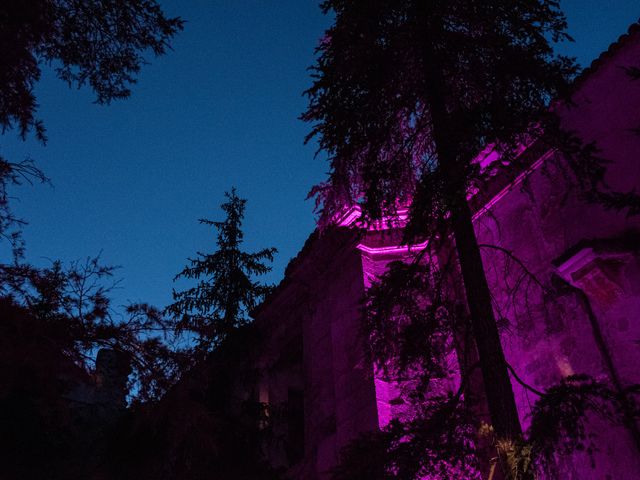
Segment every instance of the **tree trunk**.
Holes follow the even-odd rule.
[[[459,158],[454,126],[447,108],[447,79],[443,77],[438,54],[434,51],[432,39],[440,36],[438,20],[431,17],[429,2],[418,2],[418,28],[424,35],[423,51],[425,96],[431,119],[431,133],[438,161],[438,167],[445,180],[453,233],[464,285],[472,326],[472,331],[476,344],[490,417],[495,434],[499,440],[515,440],[521,437],[522,431],[509,375],[493,309],[488,285],[467,199],[464,163],[473,159]],[[505,452],[498,450],[505,476],[510,477],[509,467],[506,461]]]
[[[495,432],[500,438],[513,439],[518,438],[522,432],[508,371],[491,302],[491,297],[472,221],[471,213],[466,200],[462,197],[452,208],[451,216],[452,226],[472,324],[473,332],[478,352],[482,372],[489,411]]]

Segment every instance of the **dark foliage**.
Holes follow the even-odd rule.
[[[598,145],[594,142],[585,143],[575,132],[571,132],[561,129],[558,118],[550,120],[540,141],[545,146],[556,149],[558,153],[553,157],[555,164],[563,174],[568,189],[573,189],[586,201],[598,204],[609,210],[626,213],[628,217],[640,214],[640,196],[634,189],[624,192],[613,190],[607,183],[605,177],[610,160],[603,157]]]
[[[0,68],[0,125],[4,131],[16,127],[23,138],[32,129],[38,138],[44,140],[44,126],[35,116],[37,105],[34,88],[41,75],[41,64],[48,64],[54,67],[59,78],[73,86],[79,87],[88,84],[96,94],[98,103],[108,103],[115,99],[127,98],[136,75],[145,61],[144,54],[148,49],[156,55],[163,55],[169,47],[168,41],[182,28],[183,22],[178,18],[167,18],[155,0],[6,0],[0,6],[0,56],[4,59]]]
[[[498,442],[489,426],[482,427],[478,436],[477,421],[457,397],[438,397],[424,404],[425,408],[409,421],[396,420],[383,430],[366,434],[356,439],[342,450],[339,464],[332,473],[334,480],[361,479],[394,479],[413,480],[428,475],[435,478],[483,478],[478,461],[478,444],[484,440]],[[608,386],[585,375],[575,375],[548,389],[533,407],[531,425],[525,437],[517,441],[499,445],[505,452],[511,477],[519,480],[533,474],[537,478],[559,479],[564,478],[557,470],[556,461],[561,457],[583,452],[593,459],[593,455],[597,450],[598,433],[592,429],[594,419],[599,419],[606,425],[623,424],[625,415],[620,396]],[[637,394],[637,386],[627,392]],[[636,410],[636,422],[640,416]]]
[[[470,315],[470,328],[460,321],[464,339],[472,334],[477,347],[487,402],[496,436],[494,442],[504,474],[512,478],[531,478],[532,468],[523,468],[520,427],[482,262],[473,227],[466,195],[479,192],[497,174],[529,168],[530,156],[520,154],[524,145],[541,154],[554,150],[569,183],[579,186],[584,198],[634,215],[638,204],[636,192],[612,193],[603,180],[607,163],[594,144],[584,144],[574,133],[563,131],[556,111],[571,107],[571,82],[578,70],[572,59],[554,54],[553,43],[567,39],[566,20],[555,0],[516,2],[502,0],[421,2],[412,0],[392,1],[326,0],[321,4],[325,13],[333,13],[335,20],[318,47],[318,60],[312,71],[314,82],[308,91],[309,105],[302,118],[313,125],[307,140],[317,139],[321,151],[327,152],[331,167],[329,181],[313,188],[310,194],[316,198],[321,225],[327,225],[345,208],[360,203],[365,220],[376,220],[412,204],[405,241],[428,238],[435,257],[445,242],[453,236]],[[379,288],[373,286],[367,318],[373,353],[382,367],[395,360],[398,367],[421,365],[425,370],[425,386],[437,372],[444,353],[435,340],[447,334],[454,339],[461,333],[442,320],[456,316],[448,298],[415,293],[416,288],[432,288],[432,273],[417,265],[392,267]],[[480,152],[497,151],[500,161],[482,166],[475,160]],[[397,323],[384,323],[396,316]],[[404,295],[404,287],[415,295]]]
[[[5,240],[10,245],[13,258],[18,261],[23,257],[25,245],[21,233],[21,228],[25,222],[24,220],[15,216],[12,211],[10,202],[9,187],[23,184],[24,182],[31,183],[35,180],[44,183],[48,180],[40,169],[36,167],[33,161],[27,160],[17,163],[9,162],[0,156],[0,240]]]
[[[178,334],[188,334],[195,343],[197,351],[208,352],[217,346],[235,329],[249,322],[249,313],[272,288],[254,280],[255,276],[263,275],[272,269],[264,262],[272,262],[276,248],[266,248],[254,253],[244,252],[241,248],[244,235],[241,228],[247,201],[237,196],[235,188],[229,193],[225,193],[228,201],[220,205],[226,216],[224,221],[199,220],[201,224],[212,226],[217,230],[216,251],[212,253],[197,253],[197,258],[189,259],[189,263],[174,279],[193,279],[198,281],[195,286],[183,291],[173,291],[174,303],[167,307],[166,312],[176,318],[176,330]]]
[[[328,220],[346,204],[363,201],[368,215],[375,217],[413,194],[422,176],[436,174],[443,159],[437,157],[434,132],[431,98],[436,94],[432,77],[437,76],[445,82],[438,91],[448,118],[447,143],[455,146],[455,160],[460,162],[459,187],[466,188],[479,172],[469,161],[490,144],[508,153],[540,131],[540,125],[533,122],[547,118],[549,101],[565,92],[576,68],[569,58],[554,56],[549,40],[568,38],[564,31],[566,23],[555,1],[516,3],[496,0],[489,2],[450,1],[432,3],[428,9],[413,1],[389,2],[325,1],[322,9],[335,12],[336,20],[318,48],[319,58],[313,70],[315,82],[307,92],[311,103],[302,118],[314,125],[308,138],[317,137],[321,148],[329,154],[331,165],[330,183],[313,190],[323,209],[323,219]],[[430,194],[445,199],[452,193],[438,189]]]
[[[364,331],[369,341],[368,350],[375,365],[391,379],[412,379],[413,395],[428,390],[430,380],[449,377],[453,372],[447,361],[449,356],[462,349],[461,345],[456,345],[456,333],[464,330],[468,318],[455,303],[450,302],[443,273],[424,262],[405,263],[393,262],[386,273],[367,292]]]
[[[541,453],[546,459],[551,460],[556,452],[563,454],[570,453],[576,450],[585,450],[592,452],[596,448],[588,434],[585,425],[585,415],[590,409],[611,420],[615,419],[615,412],[613,406],[616,400],[616,395],[611,389],[587,376],[569,376],[556,386],[551,387],[535,406],[532,412],[532,425],[530,433]]]
[[[376,447],[386,453],[376,457],[377,478],[416,479],[428,473],[439,478],[480,478],[477,451],[479,423],[473,412],[472,391],[469,387],[471,375],[475,368],[468,353],[469,338],[465,338],[469,318],[460,304],[454,300],[452,270],[439,267],[419,255],[413,263],[394,262],[380,279],[369,288],[366,297],[364,332],[369,341],[369,353],[379,373],[399,387],[402,401],[408,408],[407,413],[396,419],[379,434],[356,441],[343,452],[340,466],[335,471],[336,478],[359,478],[366,456],[359,453],[364,447],[358,443],[375,440]],[[448,390],[456,383],[450,381],[460,374],[458,391]]]
[[[476,428],[470,412],[462,403],[459,395],[433,397],[422,405],[422,408],[417,411],[415,417],[406,421],[394,420],[381,431],[366,434],[355,440],[342,450],[339,464],[332,473],[333,480],[364,479],[392,479],[413,480],[419,478],[453,478],[480,479],[476,446]]]
[[[387,472],[391,463],[392,455],[390,451],[391,438],[391,434],[385,431],[380,430],[376,430],[361,435],[346,446],[341,450],[338,464],[333,470],[331,479],[336,480],[381,480],[387,478]]]
[[[44,336],[72,363],[88,372],[92,371],[97,351],[101,348],[107,348],[122,352],[129,358],[133,370],[131,380],[133,391],[132,397],[139,402],[158,398],[173,384],[188,363],[185,353],[174,347],[168,324],[158,309],[145,304],[133,304],[126,307],[124,319],[115,314],[108,294],[118,284],[112,280],[116,268],[102,265],[98,257],[63,267],[62,262],[54,262],[50,268],[39,269],[26,265],[3,266],[0,270],[2,294],[25,308]]]
[[[36,117],[37,101],[34,90],[40,78],[43,64],[52,67],[59,78],[73,87],[89,86],[95,93],[97,103],[108,104],[113,100],[127,98],[149,51],[156,55],[163,55],[170,47],[168,42],[184,27],[182,19],[166,17],[155,0],[5,0],[0,3],[0,126],[2,134],[15,128],[23,140],[31,131],[39,141],[46,142],[44,124]],[[9,208],[7,187],[21,181],[46,180],[43,174],[31,161],[13,162],[0,156],[0,236],[8,239],[18,255],[23,247],[19,232],[21,221],[13,216]]]
[[[261,448],[263,439],[271,433],[265,427],[265,406],[244,394],[255,384],[256,374],[252,354],[247,345],[257,345],[260,341],[253,325],[246,325],[236,329],[227,336],[224,341],[207,359],[190,370],[184,377],[158,404],[142,406],[132,415],[124,420],[119,427],[118,440],[110,451],[111,459],[110,472],[116,479],[165,479],[186,478],[196,480],[201,479],[276,480],[282,477],[265,462]]]

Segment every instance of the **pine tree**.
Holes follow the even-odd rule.
[[[463,334],[474,338],[496,444],[506,446],[499,449],[505,475],[513,477],[514,454],[522,444],[522,434],[481,257],[474,230],[468,198],[482,196],[484,183],[503,167],[510,173],[529,167],[531,159],[554,149],[562,154],[553,157],[570,185],[578,185],[583,198],[631,215],[638,213],[639,197],[635,192],[612,192],[604,181],[606,160],[600,158],[596,146],[584,143],[571,132],[563,131],[557,112],[571,106],[571,82],[579,70],[572,59],[554,54],[553,43],[571,38],[566,34],[566,21],[556,0],[438,0],[429,2],[417,0],[326,0],[320,5],[325,13],[333,13],[335,20],[318,47],[313,86],[307,91],[309,106],[302,118],[313,125],[307,140],[318,139],[319,149],[328,154],[331,167],[329,181],[313,188],[322,226],[330,223],[342,209],[360,202],[364,223],[394,214],[398,206],[412,205],[404,241],[428,238],[431,253],[439,255],[453,238],[472,328]],[[479,153],[491,149],[499,154],[500,162],[481,166],[476,160]],[[419,342],[426,332],[411,333],[409,347],[425,347]],[[368,320],[385,320],[379,312],[369,312]],[[394,352],[410,360],[414,349]],[[523,145],[528,146],[531,155],[519,155]]]
[[[521,428],[467,198],[469,192],[480,190],[487,174],[474,160],[478,153],[491,146],[502,155],[502,161],[516,167],[518,147],[537,138],[564,138],[549,104],[552,98],[563,98],[577,69],[571,59],[553,54],[552,43],[567,39],[565,18],[554,0],[513,1],[509,0],[452,0],[427,2],[415,0],[325,0],[322,9],[335,15],[335,20],[318,47],[318,61],[313,69],[314,83],[307,93],[311,102],[302,118],[313,125],[307,141],[317,137],[319,148],[328,154],[331,166],[330,179],[312,190],[320,207],[321,223],[328,223],[343,207],[360,202],[366,220],[381,218],[403,204],[412,203],[407,240],[414,235],[431,238],[432,243],[453,236],[462,277],[492,425],[501,441],[515,441],[521,437]],[[590,157],[591,162],[568,162],[575,172],[594,191],[603,175],[598,158]]]
[[[273,248],[266,248],[254,253],[247,253],[241,249],[244,235],[241,228],[247,200],[238,197],[235,188],[225,194],[227,201],[220,206],[227,216],[223,221],[200,220],[201,224],[214,227],[217,231],[217,250],[211,254],[198,252],[196,258],[189,259],[189,263],[174,279],[194,279],[198,281],[196,285],[183,291],[173,291],[174,303],[167,307],[166,311],[177,318],[176,327],[179,334],[186,333],[196,342],[198,350],[206,352],[210,351],[220,344],[231,332],[249,322],[249,313],[272,288],[261,283],[253,277],[266,274],[272,269],[265,262],[271,262],[277,250]]]

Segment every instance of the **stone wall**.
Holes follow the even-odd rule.
[[[561,160],[553,156],[536,164],[534,171],[497,193],[473,218],[501,329],[502,341],[508,361],[524,382],[541,391],[570,374],[587,373],[605,381],[623,386],[640,382],[640,221],[583,201],[578,190],[571,188]],[[385,235],[335,227],[322,234],[314,233],[288,269],[285,280],[255,316],[267,339],[259,362],[262,373],[259,398],[273,406],[289,404],[292,388],[304,397],[304,457],[287,457],[286,432],[281,420],[282,444],[266,447],[273,462],[288,468],[293,477],[308,480],[328,478],[328,470],[337,462],[339,450],[361,432],[383,426],[398,413],[396,406],[397,386],[385,381],[365,359],[360,318],[363,293],[392,260],[405,260],[412,254],[399,245],[397,232]],[[637,30],[616,44],[579,80],[574,96],[575,106],[563,110],[564,126],[577,131],[587,141],[596,141],[604,157],[611,161],[606,180],[614,187],[623,191],[640,186],[640,136],[631,130],[640,127],[640,81],[632,81],[621,67],[640,63],[640,34]],[[640,479],[640,453],[627,428],[595,424],[600,450],[593,470],[588,458],[579,456],[563,466],[563,478]],[[524,427],[536,395],[514,381],[516,399]],[[565,295],[550,297],[544,286],[565,285]]]

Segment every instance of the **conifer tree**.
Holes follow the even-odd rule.
[[[329,181],[311,189],[319,207],[321,224],[327,224],[345,206],[361,203],[364,220],[374,220],[394,212],[399,205],[412,204],[406,239],[430,237],[432,243],[453,237],[460,267],[492,425],[500,441],[508,443],[521,437],[521,428],[473,224],[468,198],[471,192],[478,192],[495,168],[482,169],[474,159],[486,148],[496,149],[503,163],[517,169],[519,148],[537,138],[540,148],[562,147],[569,168],[591,199],[607,199],[602,189],[604,166],[593,150],[582,147],[575,137],[561,130],[550,101],[565,98],[577,69],[572,59],[554,54],[552,43],[568,39],[566,21],[557,1],[457,0],[428,1],[413,0],[327,0],[322,3],[323,12],[335,14],[335,20],[318,47],[318,60],[313,69],[314,82],[308,91],[309,105],[302,118],[313,125],[307,141],[316,138],[320,149],[328,154],[331,168]]]
[[[174,303],[167,307],[166,311],[177,318],[176,327],[178,333],[185,333],[192,336],[196,342],[198,350],[205,352],[211,351],[232,332],[239,327],[249,322],[249,313],[272,288],[261,283],[253,277],[266,274],[272,268],[265,262],[271,262],[277,250],[273,248],[266,248],[254,253],[249,253],[242,250],[243,237],[242,224],[247,200],[239,198],[234,187],[230,192],[225,193],[227,201],[220,206],[226,215],[224,221],[200,220],[201,224],[214,227],[217,231],[217,250],[212,253],[198,253],[174,279],[196,279],[198,284],[185,290],[173,292]]]

